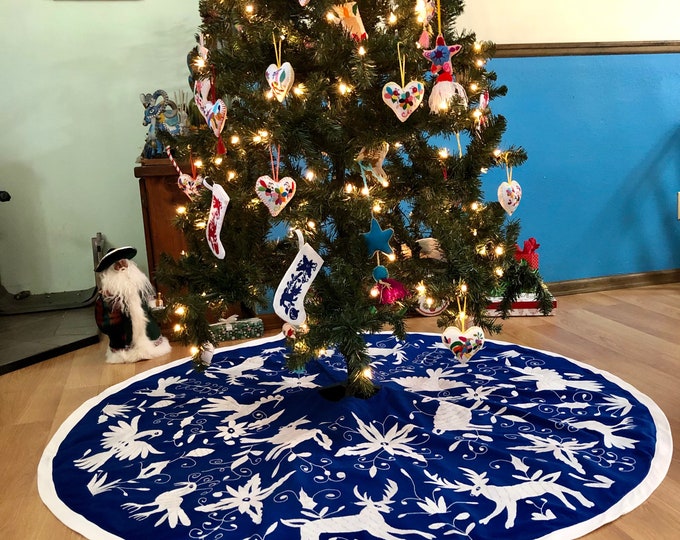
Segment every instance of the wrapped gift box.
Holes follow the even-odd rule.
[[[262,320],[258,318],[251,318],[239,320],[234,316],[227,319],[223,319],[216,323],[210,325],[211,332],[215,340],[219,342],[232,340],[253,338],[262,336],[264,332],[264,325]]]
[[[536,250],[541,246],[536,241],[536,239],[532,237],[524,242],[524,246],[522,249],[516,244],[515,260],[520,261],[525,260],[531,269],[538,269],[539,263],[539,256]]]
[[[509,316],[541,316],[545,315],[540,310],[535,295],[528,293],[521,293],[515,302],[512,302],[511,309],[508,313]],[[487,307],[487,315],[494,316],[500,316],[501,314],[498,310],[502,297],[491,297],[489,305]],[[552,309],[551,315],[555,313],[557,306],[556,298],[552,297]]]

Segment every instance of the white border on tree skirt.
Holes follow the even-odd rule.
[[[671,430],[668,420],[658,405],[648,396],[615,375],[580,361],[549,351],[516,344],[527,349],[566,360],[603,377],[635,396],[638,401],[647,407],[656,427],[656,447],[647,476],[618,502],[599,515],[588,520],[553,532],[536,540],[549,540],[577,538],[585,535],[631,511],[643,503],[663,481],[669,469],[672,457],[673,445]],[[38,466],[37,481],[39,494],[44,504],[64,525],[90,539],[105,540],[125,540],[120,537],[109,533],[71,509],[58,498],[52,478],[52,462],[63,440],[84,416],[99,403],[133,383],[147,378],[187,362],[190,357],[186,357],[148,370],[110,387],[82,404],[67,418],[55,433],[43,452]],[[284,335],[280,333],[273,336],[256,339],[237,345],[222,347],[215,350],[215,354],[246,347],[257,346],[282,339]],[[508,342],[496,340],[486,340],[501,345],[516,345]],[[440,334],[425,332],[412,332],[416,334],[435,336]],[[393,334],[388,331],[379,334]]]

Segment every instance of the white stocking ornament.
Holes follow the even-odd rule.
[[[276,291],[273,303],[274,311],[282,320],[295,326],[301,326],[306,321],[306,313],[304,307],[304,299],[312,283],[324,262],[323,258],[307,243],[305,243],[301,231],[295,230],[299,244],[299,250],[295,258],[282,279]]]
[[[221,230],[226,210],[229,203],[230,199],[224,189],[218,183],[211,186],[204,180],[204,185],[212,191],[212,196],[211,207],[207,226],[206,227],[206,236],[209,247],[215,256],[219,259],[224,259],[225,255],[225,250],[220,239]]]

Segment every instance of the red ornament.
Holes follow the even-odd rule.
[[[391,278],[387,278],[379,281],[376,286],[379,292],[379,302],[382,304],[392,304],[408,296],[409,292],[405,286],[400,282]]]

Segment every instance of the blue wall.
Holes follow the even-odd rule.
[[[533,235],[540,244],[540,271],[546,282],[680,268],[680,222],[677,218],[677,194],[680,190],[680,54],[675,54],[549,57],[493,59],[488,66],[498,74],[498,82],[508,86],[508,95],[491,102],[492,111],[508,118],[508,128],[503,140],[504,146],[517,145],[525,148],[530,159],[513,172],[513,178],[523,186],[523,200],[513,216],[520,219],[522,227],[520,242]],[[494,198],[498,184],[505,179],[505,172],[495,168],[483,178],[488,199]]]

